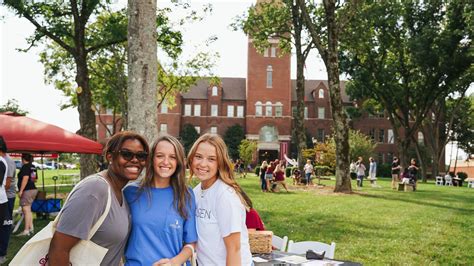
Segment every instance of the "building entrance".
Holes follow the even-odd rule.
[[[259,150],[258,153],[259,156],[257,157],[259,158],[258,162],[260,166],[263,161],[263,160],[267,160],[267,162],[274,161],[274,160],[279,158],[279,154],[278,150]]]

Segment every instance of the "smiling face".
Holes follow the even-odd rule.
[[[141,172],[146,164],[146,160],[138,160],[136,155],[129,160],[125,159],[121,153],[117,151],[114,157],[111,153],[107,153],[107,158],[111,165],[111,169],[115,174],[124,179],[129,180],[134,180],[138,178]],[[145,149],[139,140],[135,139],[126,139],[123,143],[119,150],[122,151],[128,151],[134,153],[146,152]]]
[[[160,183],[164,182],[169,185],[170,178],[175,172],[177,168],[177,157],[176,152],[174,146],[170,142],[166,141],[160,141],[157,145],[153,156],[153,161],[154,175],[155,183]]]
[[[201,142],[197,147],[196,151],[192,159],[191,166],[193,174],[201,181],[204,189],[208,188],[214,183],[217,178],[218,167],[217,156],[216,148],[208,142]]]

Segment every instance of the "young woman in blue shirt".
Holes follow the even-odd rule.
[[[130,206],[132,221],[132,227],[125,254],[126,265],[162,265],[166,264],[179,265],[187,261],[194,249],[197,238],[195,219],[195,201],[193,191],[186,185],[185,172],[185,162],[184,149],[177,139],[168,135],[162,135],[153,143],[145,178],[139,183],[133,183],[126,187],[124,191],[125,197]]]

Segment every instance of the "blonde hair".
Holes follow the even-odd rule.
[[[188,165],[191,166],[197,150],[199,144],[203,143],[207,143],[215,147],[216,151],[216,158],[218,166],[217,173],[217,178],[229,186],[233,188],[244,206],[248,210],[250,206],[247,203],[243,196],[243,190],[235,180],[234,172],[232,170],[232,165],[231,160],[228,154],[227,146],[223,140],[219,135],[206,133],[197,139],[191,148],[188,154]],[[190,176],[192,177],[194,173],[192,167],[190,167]]]
[[[154,154],[159,143],[165,141],[171,144],[174,148],[176,155],[177,166],[175,171],[170,178],[170,185],[173,190],[173,206],[183,219],[188,219],[187,207],[191,205],[191,195],[188,190],[186,183],[185,171],[186,169],[184,148],[181,144],[175,137],[165,134],[159,136],[154,142],[151,149],[151,153],[149,157],[145,176],[141,182],[138,195],[139,195],[144,191],[146,191],[149,198],[151,201],[151,187],[153,187],[154,177]]]

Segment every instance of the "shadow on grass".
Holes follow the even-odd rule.
[[[474,208],[463,208],[446,205],[439,204],[423,200],[424,199],[439,201],[443,201],[443,198],[429,191],[422,191],[418,190],[418,191],[412,193],[423,194],[423,196],[414,198],[412,197],[403,197],[403,195],[408,196],[405,194],[399,194],[399,196],[395,196],[395,194],[373,195],[375,194],[360,194],[361,197],[381,199],[394,201],[398,201],[404,203],[409,203],[427,206],[440,208],[459,211],[459,212],[472,213]],[[465,197],[456,195],[452,195],[448,197],[451,201],[454,197],[456,202],[462,202],[466,201]],[[393,192],[398,194],[396,191]]]

